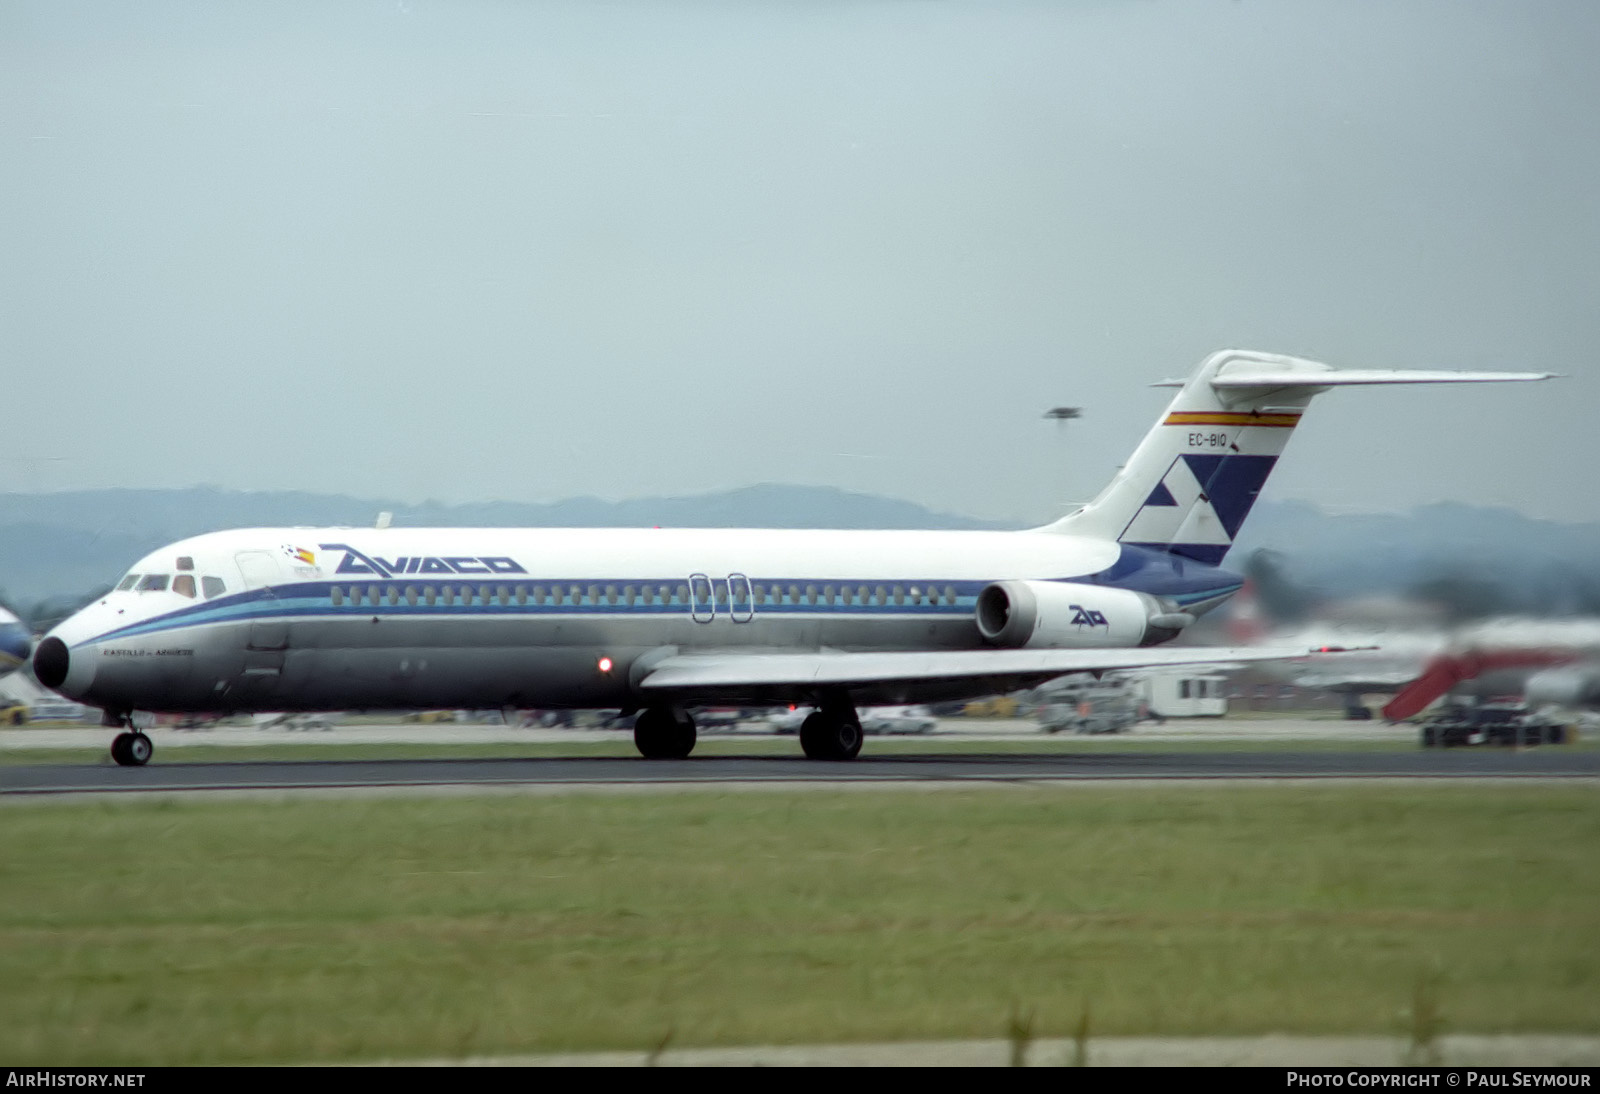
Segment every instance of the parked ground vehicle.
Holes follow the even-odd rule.
[[[571,709],[550,710],[526,709],[513,713],[509,718],[502,713],[499,717],[507,725],[523,728],[602,729],[632,729],[632,719],[625,717],[616,709],[575,710]]]
[[[1135,696],[1144,702],[1153,716],[1178,718],[1226,716],[1228,706],[1226,677],[1216,674],[1190,671],[1143,672],[1131,681],[1130,686]]]
[[[867,734],[925,734],[934,732],[939,720],[924,706],[892,706],[888,707],[862,707],[859,716],[863,732]],[[780,710],[769,715],[766,721],[772,732],[781,734],[798,733],[801,723],[816,709],[807,705]]]
[[[256,728],[265,730],[306,731],[330,731],[338,719],[338,715],[318,712],[289,712],[287,713],[266,713],[254,715],[253,721]]]
[[[961,711],[964,716],[977,718],[1010,718],[1016,716],[1018,709],[1018,699],[1011,695],[1000,695],[985,699],[975,700],[965,703]]]
[[[1117,733],[1132,727],[1139,720],[1135,711],[1120,706],[1109,708],[1085,701],[1077,704],[1062,703],[1050,704],[1040,708],[1038,718],[1042,730],[1049,733],[1068,731],[1081,734]]]
[[[77,722],[82,720],[88,708],[78,703],[60,700],[52,697],[34,701],[27,709],[25,720],[36,722]]]
[[[1506,701],[1472,704],[1450,704],[1439,709],[1421,725],[1420,738],[1422,747],[1454,747],[1483,744],[1506,746],[1524,746],[1566,743],[1571,737],[1571,728],[1565,721],[1533,711],[1520,702]]]
[[[734,707],[702,707],[694,710],[693,717],[697,728],[702,731],[727,730],[737,729],[746,718],[746,713],[742,709]]]
[[[798,733],[801,723],[815,710],[811,706],[796,706],[777,710],[767,716],[766,721],[772,732],[776,734],[791,734]]]
[[[1124,679],[1098,680],[1085,675],[1062,679],[1039,689],[1042,701],[1035,714],[1042,730],[1049,733],[1070,732],[1085,734],[1115,733],[1131,728],[1145,715],[1140,701]]]
[[[859,712],[863,731],[868,734],[929,734],[936,729],[937,721],[926,707],[918,706],[865,707]]]

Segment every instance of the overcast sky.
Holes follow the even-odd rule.
[[[1328,394],[1312,409],[1266,493],[1338,509],[1391,510],[1445,498],[1512,506],[1537,517],[1600,520],[1600,131],[1600,3],[1555,2],[653,3],[5,3],[0,13],[0,491],[209,484],[457,501],[694,493],[764,481],[831,484],[983,517],[1041,520],[1098,489],[1166,403],[1147,386],[1226,346],[1296,353],[1345,367],[1549,368],[1570,378],[1540,386]],[[1041,416],[1061,403],[1085,408],[1064,431]]]

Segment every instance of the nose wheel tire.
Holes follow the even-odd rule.
[[[142,766],[148,763],[153,753],[153,745],[148,736],[140,732],[123,732],[115,737],[111,746],[111,757],[120,766]]]
[[[803,750],[808,759],[838,761],[852,760],[860,753],[864,732],[853,712],[817,711],[806,718],[800,729],[800,739]]]

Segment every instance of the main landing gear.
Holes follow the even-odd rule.
[[[691,753],[696,742],[696,733],[694,721],[687,712],[679,708],[652,707],[644,710],[637,718],[634,731],[635,744],[641,755],[647,759],[684,759]]]
[[[806,757],[813,760],[846,761],[855,759],[862,748],[863,730],[854,705],[845,697],[838,699],[825,699],[818,709],[804,720],[799,731],[800,742]],[[640,754],[647,759],[682,759],[688,757],[696,743],[695,723],[688,713],[677,707],[650,707],[639,714],[634,727],[634,740]]]
[[[803,721],[799,733],[802,748],[807,758],[815,760],[846,761],[855,759],[862,747],[863,732],[855,707],[847,700],[838,702],[826,702]]]

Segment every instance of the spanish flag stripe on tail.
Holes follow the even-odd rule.
[[[1301,415],[1297,413],[1264,413],[1209,411],[1176,411],[1168,414],[1163,424],[1183,426],[1247,426],[1277,428],[1292,428],[1298,424]]]

